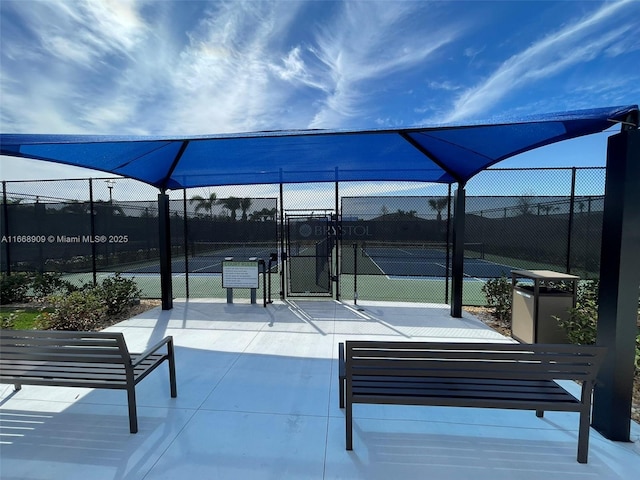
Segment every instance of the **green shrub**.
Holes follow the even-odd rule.
[[[107,308],[98,289],[94,288],[89,288],[79,291],[75,291],[65,295],[53,295],[46,298],[53,311],[41,313],[36,323],[36,328],[41,329],[83,331],[99,330],[104,327],[107,321]]]
[[[126,312],[139,298],[141,291],[132,279],[124,279],[118,273],[113,277],[106,278],[100,285],[94,286],[87,285],[64,294],[59,293],[47,296],[46,300],[52,311],[41,313],[37,321],[37,328],[44,329],[89,331],[102,329],[116,318]]]
[[[482,290],[486,297],[488,306],[493,308],[495,317],[500,321],[507,322],[511,322],[512,294],[512,289],[511,282],[503,275],[502,277],[488,280],[483,286]]]
[[[27,300],[27,295],[30,284],[30,275],[26,273],[19,272],[8,275],[2,272],[0,279],[0,304],[6,304],[23,302]]]
[[[579,285],[577,294],[576,307],[569,309],[569,313],[568,317],[564,319],[556,317],[560,326],[564,328],[571,343],[584,345],[595,344],[597,339],[598,297],[599,281],[585,281]],[[640,372],[640,332],[638,332],[635,341],[636,348],[635,355],[635,364],[636,372]]]
[[[0,319],[0,328],[5,329],[15,329],[15,325],[16,315],[15,313],[9,313],[11,314],[1,316]]]
[[[141,292],[133,279],[125,279],[118,273],[113,277],[109,277],[103,280],[102,284],[97,289],[107,309],[107,315],[116,317],[127,311],[140,298]]]
[[[41,301],[51,295],[58,293],[65,294],[79,289],[70,282],[62,279],[61,274],[57,273],[45,272],[47,273],[36,273],[31,279],[31,288],[33,295],[36,300]]]
[[[598,281],[587,281],[582,283],[578,286],[576,306],[568,310],[569,315],[565,318],[554,317],[558,320],[558,324],[567,332],[567,337],[571,343],[575,344],[588,345],[596,343],[598,310]]]

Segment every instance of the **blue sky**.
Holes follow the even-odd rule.
[[[263,2],[234,0],[226,2],[182,1],[57,1],[1,0],[0,5],[0,131],[5,133],[196,134],[282,129],[396,127],[487,120],[555,111],[640,103],[640,1],[470,1],[466,2],[392,1],[291,1]],[[607,134],[600,134],[521,155],[497,166],[604,165]],[[0,161],[2,180],[88,176],[79,169],[4,157]]]

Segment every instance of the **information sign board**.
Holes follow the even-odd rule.
[[[259,286],[259,281],[258,262],[254,261],[224,261],[222,267],[222,288],[250,288],[257,289]]]

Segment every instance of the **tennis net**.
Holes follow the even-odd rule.
[[[197,257],[201,258],[212,257],[234,257],[247,258],[251,257],[268,258],[270,253],[277,252],[277,246],[272,242],[217,242],[197,241],[189,243],[189,253],[191,257]]]
[[[388,258],[416,259],[425,260],[434,259],[441,260],[446,258],[447,254],[453,255],[453,249],[452,245],[445,242],[396,242],[368,241],[361,244],[361,248],[362,256],[366,257],[383,259]],[[464,257],[468,259],[484,259],[484,243],[464,243]]]

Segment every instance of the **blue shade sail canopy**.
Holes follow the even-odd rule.
[[[301,130],[177,137],[155,136],[111,136],[20,134],[0,134],[0,154],[48,161],[93,169],[139,180],[164,190],[206,186],[351,181],[418,181],[442,183],[465,183],[476,174],[500,161],[523,152],[560,141],[604,131],[616,123],[637,123],[638,105],[583,110],[518,118],[502,123],[351,131],[335,130]]]

